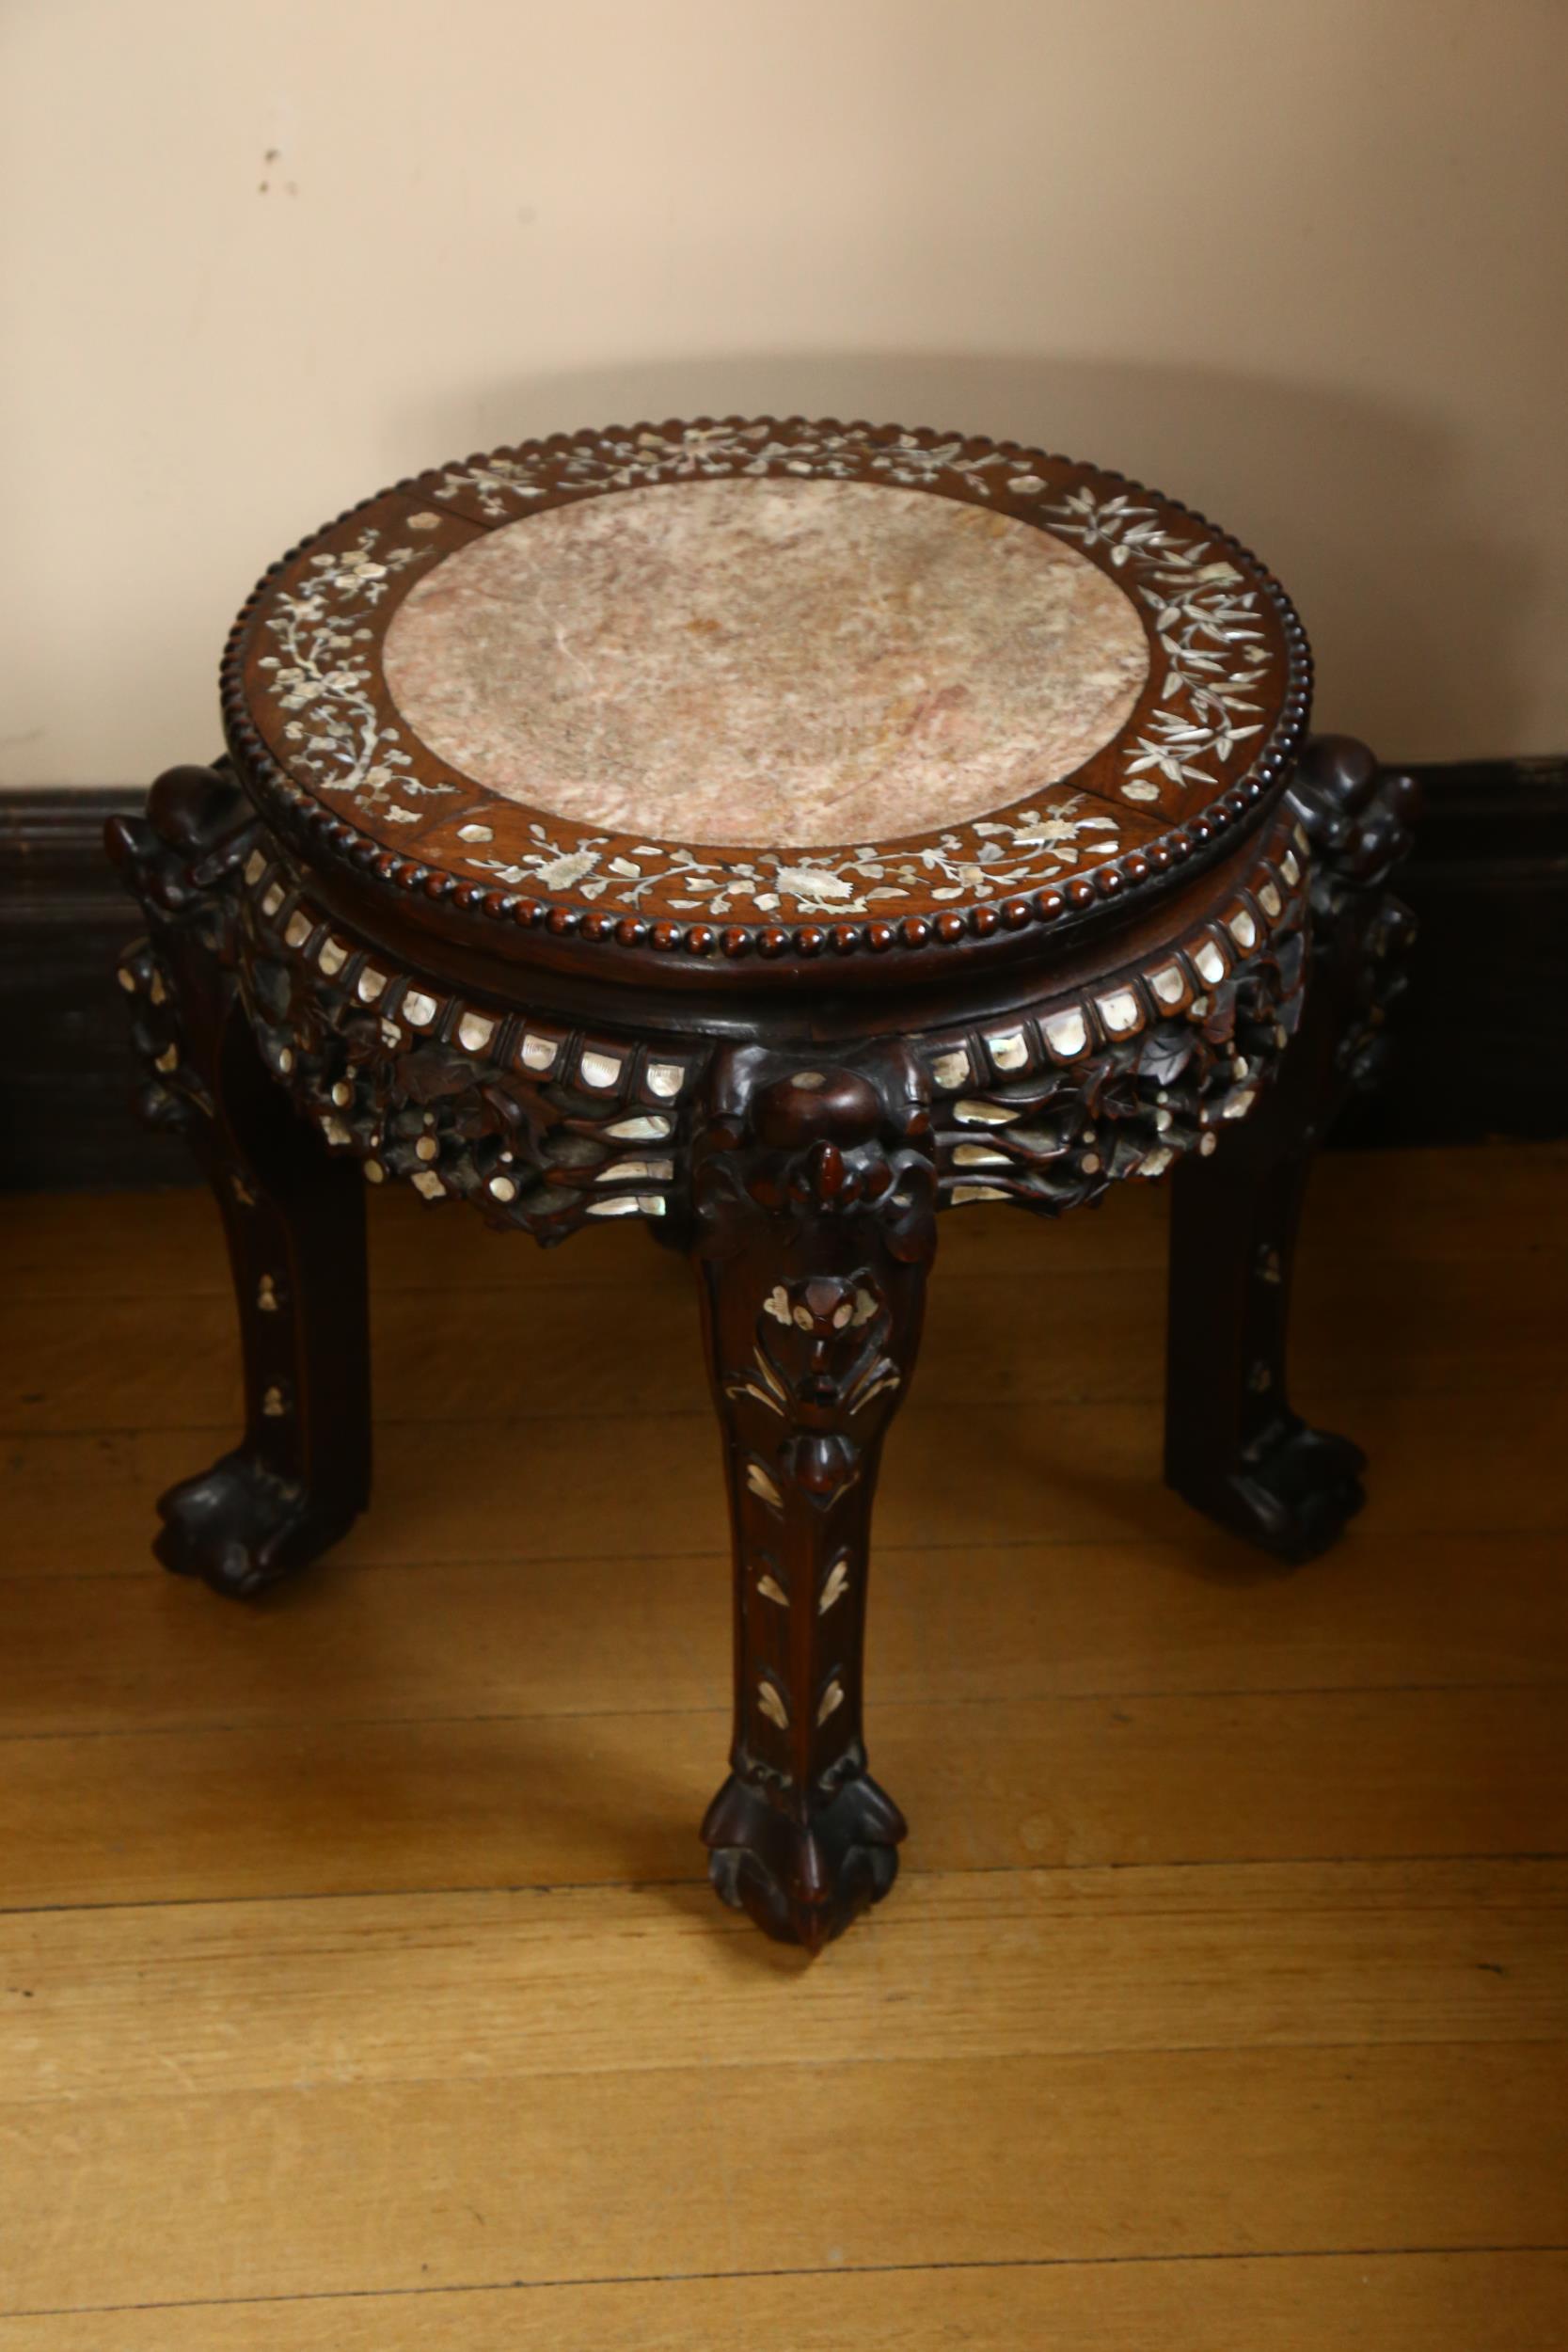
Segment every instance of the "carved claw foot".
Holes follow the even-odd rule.
[[[907,1833],[904,1819],[892,1799],[867,1775],[849,1780],[805,1822],[733,1774],[710,1807],[701,1834],[710,1849],[709,1876],[725,1904],[744,1911],[770,1936],[816,1953],[892,1887],[898,1867],[897,1844]]]
[[[157,1507],[165,1524],[153,1546],[156,1557],[174,1574],[198,1578],[229,1597],[251,1597],[311,1562],[344,1534],[356,1513],[352,1507],[330,1511],[316,1503],[301,1485],[270,1470],[238,1448],[220,1458],[210,1470],[176,1485],[160,1498]]]
[[[1193,1505],[1258,1547],[1294,1565],[1326,1551],[1367,1500],[1360,1477],[1366,1467],[1365,1454],[1351,1440],[1314,1429],[1293,1415],[1247,1450],[1241,1467],[1216,1487],[1180,1489]]]

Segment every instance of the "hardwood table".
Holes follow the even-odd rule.
[[[243,1442],[160,1500],[164,1564],[242,1596],[299,1568],[341,1535],[368,1500],[371,1456],[363,1183],[404,1182],[550,1246],[605,1218],[637,1218],[694,1264],[734,1526],[736,1677],[732,1768],[703,1825],[715,1886],[773,1934],[816,1948],[893,1883],[903,1817],[866,1769],[861,1684],[871,1508],[884,1433],[912,1377],[940,1211],[998,1201],[1053,1216],[1125,1181],[1172,1180],[1165,1476],[1197,1508],[1287,1561],[1328,1544],[1362,1500],[1357,1448],[1307,1426],[1287,1402],[1286,1331],[1293,1240],[1310,1153],[1341,1097],[1374,1075],[1410,921],[1385,883],[1407,848],[1416,787],[1346,738],[1307,739],[1310,656],[1291,605],[1253,556],[1196,515],[1120,477],[1009,444],[862,425],[726,419],[565,436],[431,470],[356,507],[275,565],[244,607],[222,664],[226,757],[160,777],[143,819],[113,821],[109,844],[150,924],[121,970],[147,1073],[144,1112],[187,1135],[216,1192],[233,1263],[248,1403]]]

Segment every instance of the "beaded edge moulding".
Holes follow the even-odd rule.
[[[263,809],[403,890],[554,933],[691,955],[800,957],[952,945],[1066,918],[1153,882],[1258,811],[1285,779],[1307,723],[1311,664],[1305,633],[1284,592],[1241,544],[1189,510],[1118,476],[1004,442],[856,423],[703,420],[560,436],[435,469],[362,502],[274,564],[245,604],[224,653],[221,694],[229,746]],[[501,796],[441,762],[404,722],[382,676],[381,644],[406,595],[445,558],[527,516],[604,494],[688,481],[768,477],[879,483],[967,502],[1047,531],[1104,572],[1135,604],[1149,642],[1149,675],[1121,731],[1074,772],[1011,805],[927,833],[838,848],[712,847],[611,833]]]

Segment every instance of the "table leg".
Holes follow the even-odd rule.
[[[1295,1562],[1324,1549],[1362,1503],[1364,1457],[1351,1441],[1312,1429],[1288,1403],[1288,1320],[1295,1239],[1312,1156],[1349,1091],[1375,1082],[1384,1054],[1383,1015],[1403,980],[1399,962],[1414,930],[1407,913],[1382,885],[1407,850],[1418,795],[1410,778],[1382,772],[1366,748],[1346,739],[1320,738],[1305,753],[1292,793],[1312,853],[1313,963],[1303,1023],[1273,1087],[1211,1158],[1181,1163],[1172,1185],[1165,1455],[1166,1482],[1198,1508],[1265,1549]]]
[[[181,1130],[206,1172],[223,1219],[233,1277],[245,1369],[245,1429],[242,1443],[161,1497],[157,1556],[174,1572],[200,1576],[225,1594],[249,1595],[308,1563],[343,1534],[368,1498],[371,1444],[363,1181],[356,1164],[334,1160],[262,1064],[238,995],[233,944],[235,876],[252,833],[244,796],[221,770],[173,770],[152,788],[146,819],[112,819],[108,845],[149,918],[150,933],[122,961],[121,981],[135,1001],[135,1036],[147,1078],[140,1106],[145,1117]]]
[[[911,1140],[923,1114],[899,1090],[912,1065],[895,1049],[876,1076],[842,1067],[778,1072],[777,1057],[745,1050],[726,1057],[715,1089],[721,1102],[696,1165],[697,1263],[713,1392],[721,1419],[734,1535],[736,1680],[731,1772],[703,1824],[715,1888],[775,1936],[817,1950],[893,1884],[905,1825],[898,1808],[868,1772],[862,1717],[862,1668],[870,1519],[883,1437],[913,1373],[934,1232],[934,1171]],[[737,1108],[728,1126],[721,1110],[726,1093]]]

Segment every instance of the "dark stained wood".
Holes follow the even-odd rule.
[[[1408,850],[1417,787],[1348,739],[1322,739],[1289,765],[1306,714],[1305,640],[1265,575],[1272,617],[1187,615],[1207,644],[1273,644],[1261,742],[1248,751],[1226,714],[1197,768],[1139,785],[1136,762],[1086,778],[1184,819],[1129,856],[1033,900],[988,898],[982,863],[939,919],[872,920],[836,934],[738,924],[695,951],[690,932],[476,889],[377,841],[379,784],[354,822],[325,797],[370,756],[319,680],[308,734],[293,720],[305,673],[278,669],[257,631],[293,596],[274,635],[319,624],[381,744],[397,740],[376,656],[393,579],[420,568],[415,546],[372,564],[368,518],[385,513],[429,554],[450,532],[509,518],[517,465],[406,485],[298,551],[245,609],[224,675],[232,765],[171,771],[153,787],[145,819],[114,819],[108,843],[150,926],[121,969],[147,1074],[145,1115],[182,1128],[209,1172],[226,1224],[241,1319],[248,1404],[245,1442],[163,1497],[162,1559],[230,1594],[251,1594],[311,1560],[345,1532],[369,1491],[369,1411],[362,1180],[405,1182],[431,1203],[454,1197],[549,1246],[603,1218],[637,1218],[696,1266],[729,1491],[734,1549],[736,1682],[731,1771],[704,1824],[717,1889],[775,1936],[816,1950],[892,1885],[904,1819],[867,1770],[861,1699],[870,1518],[883,1438],[913,1374],[939,1210],[996,1200],[1051,1217],[1177,1168],[1166,1455],[1169,1484],[1224,1526],[1289,1559],[1323,1549],[1360,1500],[1356,1449],[1310,1430],[1285,1402],[1288,1283],[1306,1164],[1345,1092],[1375,1078],[1410,925],[1386,884]],[[930,454],[939,496],[1033,501],[1044,485],[980,445],[848,440],[844,462],[885,470],[892,452]],[[1057,494],[1093,493],[1091,552],[1124,531],[1126,500],[1083,469],[1038,458]],[[607,489],[600,437],[585,436],[548,457],[553,496]],[[819,428],[789,428],[758,460],[836,469]],[[1184,579],[1211,552],[1150,507],[1147,526]],[[662,427],[632,481],[719,444]],[[451,817],[439,794],[413,849],[435,856]],[[738,998],[725,965],[748,958],[772,978]],[[660,966],[685,966],[680,986],[627,986]],[[1121,537],[1105,563],[1142,559]]]
[[[1322,738],[1307,748],[1291,788],[1322,857],[1312,882],[1317,963],[1303,1031],[1262,1103],[1222,1141],[1212,1161],[1184,1159],[1174,1175],[1170,1258],[1165,1458],[1168,1482],[1190,1502],[1288,1561],[1302,1561],[1325,1548],[1363,1502],[1364,1455],[1348,1440],[1310,1428],[1288,1403],[1289,1306],[1299,1220],[1312,1154],[1350,1092],[1373,1086],[1386,1055],[1385,1014],[1401,988],[1410,919],[1384,884],[1408,851],[1418,790],[1410,777],[1381,775],[1370,753],[1344,739]]]
[[[731,418],[584,430],[436,468],[363,501],[300,545],[263,577],[240,614],[224,659],[221,690],[227,744],[257,803],[314,868],[368,874],[445,938],[491,931],[495,953],[557,962],[564,941],[573,976],[710,986],[738,962],[753,987],[782,987],[837,964],[836,985],[859,986],[867,961],[1016,960],[1040,929],[1058,938],[1113,919],[1182,864],[1204,866],[1275,803],[1307,727],[1311,667],[1304,630],[1278,583],[1229,533],[1127,478],[1011,443],[855,421]],[[844,865],[827,898],[801,893],[778,842],[722,849],[671,843],[645,866],[641,835],[583,826],[498,795],[437,759],[404,722],[382,676],[381,643],[404,597],[442,560],[490,531],[559,506],[648,485],[745,476],[848,480],[920,490],[1050,531],[1132,593],[1150,647],[1149,675],[1125,728],[1073,776],[1071,787],[1115,815],[1114,852],[1062,861],[1041,843],[994,888],[982,876],[1002,818],[1038,816],[1022,807],[898,841],[911,877],[894,906],[873,904],[854,850],[822,850],[799,866]],[[461,829],[482,819],[499,878],[475,867]],[[699,871],[718,876],[712,920],[687,921]],[[581,853],[595,874],[595,898],[549,869]],[[969,881],[957,905],[936,889],[950,850]],[[777,868],[766,898],[750,878],[759,860]],[[1212,651],[1221,642],[1228,658],[1217,675]]]
[[[1475,762],[1417,771],[1425,800],[1419,835],[1400,886],[1417,919],[1408,997],[1398,1015],[1399,1049],[1379,1089],[1349,1104],[1338,1135],[1355,1144],[1467,1141],[1495,1136],[1550,1138],[1568,1135],[1568,757],[1552,759]]]
[[[807,1067],[757,1047],[722,1056],[693,1164],[693,1228],[711,1386],[721,1423],[734,1539],[736,1676],[731,1773],[703,1824],[715,1887],[775,1935],[816,1950],[892,1886],[904,1819],[868,1772],[863,1733],[862,1668],[873,1503],[884,1432],[913,1372],[936,1230],[937,1178],[925,1145],[931,1126],[914,1057],[878,1050],[862,1063]]]
[[[945,992],[934,1002],[888,994],[876,1032],[847,1050],[805,1003],[783,1039],[721,1042],[710,1030],[566,1024],[458,993],[435,962],[399,972],[394,954],[324,917],[227,772],[174,770],[154,787],[146,820],[116,821],[109,838],[152,929],[124,967],[148,1073],[147,1114],[182,1126],[208,1165],[229,1232],[245,1349],[246,1442],[164,1497],[161,1557],[230,1593],[256,1591],[336,1541],[365,1500],[369,1447],[361,1194],[353,1159],[436,1198],[465,1192],[494,1220],[553,1240],[609,1211],[646,1217],[699,1267],[736,1537],[736,1714],[731,1774],[705,1822],[717,1887],[773,1933],[816,1949],[892,1884],[903,1819],[866,1770],[860,1695],[870,1518],[883,1432],[912,1372],[938,1206],[993,1197],[1052,1216],[1193,1155],[1177,1208],[1167,1476],[1188,1499],[1263,1547],[1296,1557],[1327,1542],[1359,1498],[1354,1451],[1309,1433],[1283,1404],[1284,1304],[1301,1166],[1344,1089],[1371,1074],[1403,927],[1382,885],[1405,847],[1413,787],[1383,776],[1362,747],[1329,739],[1295,774],[1287,826],[1171,895],[1164,927],[1145,912],[1120,936],[1121,964],[1100,938],[1038,976],[1036,994]],[[1321,982],[1303,998],[1307,889]],[[1240,1123],[1212,1186],[1203,1160]],[[1283,1063],[1283,1082],[1259,1116],[1257,1094]]]

